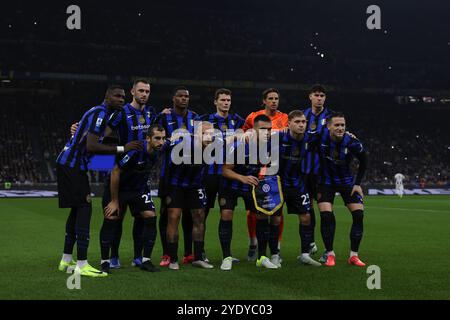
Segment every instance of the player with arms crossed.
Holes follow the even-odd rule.
[[[357,266],[362,267],[366,265],[359,259],[358,254],[359,247],[363,234],[363,218],[364,214],[363,193],[361,186],[361,182],[367,167],[367,157],[365,149],[359,140],[346,133],[346,123],[344,114],[340,113],[332,113],[327,122],[328,134],[322,135],[320,139],[319,154],[321,163],[317,198],[321,219],[321,232],[326,250],[323,259],[325,261],[324,265],[330,267],[335,265],[335,254],[333,250],[333,245],[336,225],[335,218],[333,211],[333,205],[336,192],[339,192],[344,202],[351,214],[353,221],[350,233],[351,249],[348,263]],[[359,166],[356,178],[354,178],[351,169],[351,162],[355,158],[359,160]]]

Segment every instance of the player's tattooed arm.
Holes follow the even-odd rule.
[[[113,169],[111,173],[110,184],[111,200],[109,204],[104,208],[104,213],[105,217],[110,218],[111,218],[116,215],[118,215],[119,207],[119,193],[120,177],[120,173],[121,171],[117,164]]]
[[[234,165],[228,164],[224,164],[222,170],[222,174],[225,178],[238,181],[245,184],[257,186],[259,183],[259,179],[253,176],[247,176],[241,175],[237,173],[232,169],[234,169]]]

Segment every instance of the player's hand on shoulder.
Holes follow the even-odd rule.
[[[71,135],[74,135],[78,128],[78,124],[80,123],[77,122],[73,124],[72,124],[70,128],[70,131]]]
[[[134,140],[135,141],[128,142],[124,147],[124,151],[127,152],[131,150],[138,150],[138,151],[142,150],[143,146],[143,145],[142,141]]]
[[[350,137],[354,139],[359,139],[356,137],[357,136],[352,133],[348,131],[345,132],[350,136]]]
[[[362,186],[356,185],[354,185],[351,193],[352,196],[355,192],[359,194],[360,194],[361,198],[362,197],[364,196],[363,191],[361,187]]]
[[[241,181],[242,183],[254,186],[257,186],[259,183],[259,179],[253,176],[249,176],[251,175],[247,176],[242,176]]]

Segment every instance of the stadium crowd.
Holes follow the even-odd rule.
[[[364,180],[364,184],[385,184],[392,185],[394,173],[401,172],[407,177],[406,184],[418,185],[421,179],[426,181],[426,185],[448,185],[450,170],[446,159],[450,158],[449,130],[445,122],[449,115],[449,110],[424,109],[428,106],[399,106],[393,101],[387,103],[386,98],[367,99],[362,106],[352,100],[353,96],[339,95],[334,99],[332,91],[329,95],[329,108],[344,111],[348,116],[349,129],[364,142],[370,155],[369,169]],[[101,98],[91,92],[86,92],[86,86],[68,86],[62,92],[72,92],[72,96],[36,94],[23,94],[20,107],[17,99],[12,95],[3,95],[0,99],[0,104],[8,107],[4,109],[0,122],[0,158],[1,182],[28,183],[55,182],[55,160],[69,136],[69,127],[73,122],[78,121],[83,112],[90,107],[101,102]],[[242,95],[236,90],[233,97],[234,110],[245,118],[259,102],[260,93],[256,90]],[[304,109],[309,105],[300,92],[282,92],[282,97],[280,110],[287,112],[296,108]],[[192,103],[192,109],[201,114],[208,113],[213,108],[209,91],[200,88],[192,91],[197,97]],[[167,97],[166,101],[159,100],[150,102],[159,111],[169,104]],[[244,96],[249,94],[254,96],[254,103],[248,103]],[[433,119],[433,126],[424,125],[428,119]],[[283,101],[297,101],[290,105]]]

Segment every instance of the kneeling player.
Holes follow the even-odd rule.
[[[224,164],[222,174],[225,179],[223,179],[223,185],[219,195],[219,202],[221,213],[221,217],[219,225],[219,237],[221,244],[223,255],[223,260],[221,266],[221,270],[231,270],[233,261],[231,253],[232,227],[233,214],[239,197],[242,197],[245,203],[246,210],[254,212],[258,212],[255,206],[252,194],[252,187],[259,184],[259,174],[263,165],[258,161],[254,164],[251,163],[250,156],[250,148],[247,142],[242,141],[235,143],[232,153],[234,159],[233,164]],[[272,256],[279,257],[278,240],[281,209],[276,213],[270,217],[270,223],[268,216],[260,213],[256,213],[256,233],[258,244],[258,259],[256,263],[258,267],[262,267],[273,269],[277,269],[280,265],[274,264],[266,255],[268,241]],[[258,115],[254,121],[254,127],[256,136],[259,141],[260,135],[267,143],[272,126],[270,118],[265,115]],[[244,159],[237,158],[240,153],[246,158]],[[239,152],[239,148],[243,148],[245,153]]]
[[[281,132],[279,145],[280,165],[279,169],[283,190],[284,198],[287,205],[288,214],[294,214],[298,215],[299,221],[299,231],[301,242],[301,254],[298,258],[301,263],[316,266],[322,265],[311,258],[309,253],[313,239],[313,225],[311,221],[311,202],[302,177],[300,173],[300,168],[302,160],[306,155],[309,149],[312,145],[317,143],[318,137],[317,132],[305,132],[307,124],[306,118],[303,112],[299,110],[294,110],[288,114],[289,130],[286,132]]]
[[[345,132],[346,125],[345,118],[342,113],[334,113],[329,117],[327,126],[330,134],[322,135],[319,148],[321,164],[321,175],[319,179],[318,194],[318,202],[321,218],[321,233],[326,248],[326,252],[322,258],[326,266],[335,266],[335,254],[333,250],[333,245],[335,230],[335,217],[333,211],[333,205],[335,193],[339,192],[352,215],[353,222],[350,233],[351,247],[350,257],[347,263],[362,267],[366,265],[358,258],[358,250],[363,234],[363,214],[364,210],[363,201],[363,192],[360,185],[367,166],[367,157],[363,146],[360,141]],[[357,175],[355,181],[351,171],[351,163],[355,157],[359,160],[359,166]]]
[[[111,244],[114,238],[115,230],[118,226],[118,215],[119,209],[122,213],[128,204],[133,217],[142,217],[143,223],[143,227],[141,236],[143,248],[141,269],[150,272],[156,272],[160,270],[155,267],[151,261],[151,256],[157,233],[155,208],[153,203],[148,185],[148,179],[151,167],[156,163],[165,142],[165,132],[164,128],[158,125],[153,125],[148,130],[146,140],[144,144],[143,151],[131,151],[127,153],[119,159],[111,174],[110,181],[110,193],[106,189],[103,202],[105,217],[103,227],[103,233],[101,237],[101,270],[110,273],[110,266],[109,253]]]

